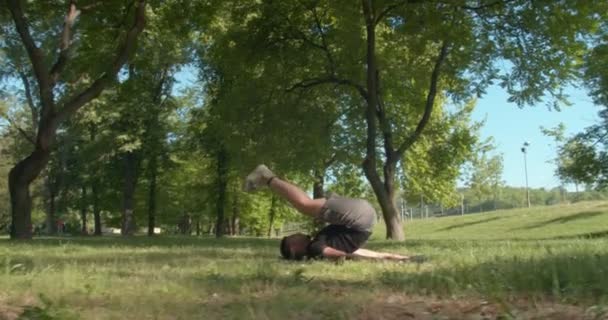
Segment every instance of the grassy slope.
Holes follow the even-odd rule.
[[[570,238],[579,236],[600,237],[608,237],[608,202],[586,202],[573,205],[538,207],[527,209],[503,210],[490,213],[474,214],[425,220],[416,220],[412,223],[407,222],[406,230],[409,239],[465,239],[488,240],[543,239]],[[385,234],[382,229],[374,234],[379,237]]]
[[[420,307],[419,302],[439,301],[439,306],[458,301],[458,307],[444,307],[444,310],[463,309],[478,311],[481,307],[469,306],[484,299],[498,303],[491,313],[524,316],[521,299],[576,303],[583,306],[604,305],[608,302],[608,241],[605,236],[608,229],[608,203],[596,202],[569,206],[510,211],[418,221],[405,225],[409,240],[404,244],[375,239],[368,244],[370,248],[408,253],[421,253],[430,257],[430,262],[421,265],[351,261],[338,265],[327,262],[288,263],[278,259],[278,240],[254,239],[139,238],[129,239],[113,238],[41,239],[25,244],[0,240],[0,319],[25,312],[57,318],[112,319],[167,319],[252,318],[261,319],[292,318],[327,319],[360,317],[365,318],[391,317],[405,311],[397,307],[407,306],[407,312],[421,308],[421,314],[428,314],[429,307]],[[379,239],[384,234],[380,226],[374,235]]]

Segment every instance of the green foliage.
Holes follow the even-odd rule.
[[[606,93],[608,89],[608,70],[606,66],[608,61],[608,34],[607,27],[604,25],[602,38],[598,44],[589,52],[585,59],[584,70],[585,83],[589,90],[590,94],[593,98],[595,103],[602,106],[608,106],[608,97]]]
[[[456,193],[456,183],[461,174],[461,168],[475,156],[476,149],[480,148],[483,144],[479,139],[479,129],[483,123],[471,122],[471,114],[475,105],[473,101],[466,104],[463,108],[452,114],[444,115],[438,112],[434,115],[437,120],[432,121],[429,125],[427,134],[423,136],[417,144],[412,147],[410,151],[406,153],[402,165],[403,169],[402,188],[408,201],[416,201],[423,194],[426,200],[442,204],[446,206],[454,206],[460,197]]]
[[[600,122],[592,126],[588,127],[582,132],[569,137],[564,134],[565,126],[561,123],[557,128],[551,129],[543,129],[545,135],[552,136],[556,142],[557,148],[557,154],[555,161],[557,167],[555,172],[562,182],[594,186],[597,188],[605,188],[608,181],[608,154],[605,149],[608,144],[607,136],[608,111],[604,108],[599,114]]]
[[[607,132],[608,116],[606,94],[608,72],[605,67],[608,57],[606,43],[607,28],[604,23],[598,33],[596,46],[585,56],[583,69],[584,73],[585,84],[594,100],[602,108],[599,112],[599,123],[587,128],[582,132],[570,137],[564,137],[564,125],[546,133],[553,136],[558,144],[558,155],[556,159],[558,166],[555,174],[564,181],[579,184],[593,185],[599,188],[605,188],[608,180],[608,155],[606,151],[608,143]]]
[[[503,168],[503,160],[502,155],[497,155],[489,158],[485,152],[482,152],[481,156],[480,156],[472,162],[472,172],[467,183],[469,189],[477,200],[487,199],[489,196],[493,196],[495,200],[499,193],[499,189],[505,184],[501,179]]]

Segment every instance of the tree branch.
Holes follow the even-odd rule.
[[[477,6],[473,6],[465,5],[459,7],[466,10],[478,11],[501,4],[503,4],[514,1],[515,0],[498,0],[482,5]]]
[[[312,11],[316,26],[320,35],[322,44],[320,47],[325,53],[327,58],[330,71],[331,74],[336,74],[335,67],[335,63],[333,57],[329,48],[325,34],[322,28],[320,20],[317,14],[317,11],[314,7],[310,10]]]
[[[328,159],[324,161],[323,165],[327,168],[331,165],[337,160],[338,154],[337,152],[334,152],[332,156]]]
[[[83,6],[80,7],[80,11],[83,12],[87,12],[100,6],[101,5],[103,5],[103,1],[99,1]]]
[[[374,25],[376,25],[387,15],[393,10],[407,4],[418,4],[422,3],[429,2],[428,0],[403,0],[403,1],[389,5],[376,16],[374,20]]]
[[[408,3],[408,1],[407,0],[399,3],[396,3],[388,6],[377,15],[374,20],[374,24],[376,25],[388,14],[393,10],[399,7]]]
[[[52,113],[54,106],[52,88],[49,74],[46,67],[44,54],[40,48],[36,46],[35,42],[30,33],[27,21],[24,15],[20,0],[6,0],[16,27],[29,58],[32,64],[33,70],[39,86],[42,108],[41,115],[43,118]]]
[[[84,105],[101,94],[109,82],[111,82],[121,68],[127,61],[135,47],[137,37],[143,29],[145,24],[145,16],[146,0],[138,0],[134,21],[132,26],[128,31],[124,40],[118,50],[114,60],[104,74],[92,83],[92,85],[79,94],[66,102],[63,108],[58,112],[57,116],[58,122],[62,122]]]
[[[36,127],[37,129],[38,121],[38,111],[34,102],[29,81],[25,72],[19,70],[19,74],[24,86],[24,87],[27,103],[29,107],[30,108],[33,132],[34,136],[36,134],[35,129]]]
[[[346,79],[340,79],[333,76],[322,78],[317,78],[305,80],[295,84],[285,90],[289,92],[293,91],[298,88],[303,89],[313,87],[318,85],[332,83],[340,85],[344,85],[349,86],[357,90],[362,97],[366,100],[368,99],[368,95],[366,89],[362,86],[350,80]]]
[[[396,155],[399,157],[417,140],[428,123],[434,107],[434,102],[437,92],[437,85],[439,78],[442,65],[448,53],[448,44],[446,40],[444,40],[433,69],[430,82],[430,86],[425,105],[425,110],[422,118],[421,119],[412,135],[403,142],[397,151]]]
[[[383,136],[385,153],[388,160],[393,158],[394,149],[393,136],[390,124],[386,115],[386,110],[382,98],[382,89],[380,81],[380,75],[378,70],[376,70],[377,100],[377,116],[381,131]]]
[[[36,144],[33,138],[23,129],[21,127],[15,126],[15,127],[24,138],[28,141],[34,146],[36,145]]]
[[[6,115],[2,115],[8,122],[9,123],[11,127],[15,128],[23,137],[33,145],[35,146],[36,144],[34,138],[31,136],[15,122],[7,115],[5,114]]]
[[[63,31],[62,32],[60,43],[60,51],[58,59],[52,67],[50,73],[51,83],[54,84],[58,81],[59,75],[65,67],[69,58],[69,48],[71,43],[72,35],[71,30],[74,24],[77,17],[79,16],[80,12],[76,7],[74,0],[71,0],[69,7],[68,12],[65,18]]]

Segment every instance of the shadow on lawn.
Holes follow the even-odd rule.
[[[565,236],[561,236],[554,238],[557,239],[593,239],[608,238],[608,230],[604,230],[604,231],[593,232],[580,234]]]
[[[474,221],[457,224],[446,227],[438,230],[439,231],[446,231],[454,229],[466,227],[474,225],[476,225],[493,221],[498,220],[503,218],[501,217],[491,217],[485,219]]]
[[[546,226],[551,224],[558,223],[562,224],[567,223],[573,221],[587,219],[608,213],[608,212],[604,211],[585,211],[587,212],[582,212],[572,215],[565,216],[552,219],[533,224],[527,226],[514,229],[512,230],[526,230],[538,228]]]
[[[462,294],[482,295],[488,298],[531,297],[560,299],[583,304],[600,304],[608,302],[608,274],[603,270],[608,263],[608,254],[596,254],[588,252],[573,252],[568,254],[548,254],[542,257],[530,258],[497,258],[489,262],[465,266],[449,266],[423,271],[417,271],[404,265],[402,270],[398,268],[380,269],[366,278],[359,280],[332,279],[326,275],[311,274],[306,272],[307,264],[301,264],[295,269],[290,262],[284,262],[285,269],[280,264],[273,267],[261,266],[251,269],[249,273],[240,275],[220,274],[200,274],[190,278],[181,279],[184,284],[224,292],[240,293],[244,290],[267,289],[280,293],[291,288],[303,288],[312,292],[330,292],[334,291],[356,297],[358,292],[395,292],[419,294],[429,294],[446,297]]]
[[[225,261],[237,259],[248,261],[278,257],[278,240],[273,239],[235,238],[226,239],[177,237],[160,237],[156,238],[138,237],[127,238],[117,237],[92,238],[84,237],[77,238],[39,238],[26,242],[0,241],[0,246],[4,243],[7,247],[16,246],[14,250],[7,256],[0,260],[0,264],[23,265],[23,272],[50,267],[59,268],[68,265],[96,265],[111,266],[123,264],[139,264],[143,263],[160,267],[175,267],[196,264],[202,264],[212,261]],[[40,252],[32,257],[32,252]]]
[[[164,266],[173,267],[204,264],[210,261],[225,261],[238,259],[241,261],[249,261],[276,257],[279,255],[267,251],[263,252],[257,251],[240,251],[221,249],[210,249],[204,248],[202,249],[174,252],[167,250],[156,252],[144,252],[132,251],[108,252],[87,254],[77,253],[66,253],[50,254],[33,258],[29,255],[24,255],[17,253],[5,258],[6,263],[13,265],[16,264],[22,264],[31,270],[35,266],[39,268],[44,268],[49,266],[58,267],[67,265],[74,266],[93,265],[110,267],[122,265],[133,265],[143,264],[156,266],[160,268]],[[0,267],[3,261],[0,259]]]
[[[230,238],[221,238],[185,236],[159,236],[155,237],[139,236],[128,237],[112,236],[92,237],[37,237],[31,240],[26,241],[0,240],[0,244],[32,245],[33,246],[55,246],[68,245],[98,247],[134,247],[138,248],[151,247],[199,247],[224,248],[234,248],[251,247],[255,248],[274,247],[278,248],[279,243],[278,239],[240,237]]]
[[[421,273],[413,274],[396,271],[385,271],[380,274],[379,279],[384,285],[398,289],[407,290],[415,289],[438,294],[448,294],[473,291],[488,296],[509,296],[513,294],[528,296],[535,296],[559,298],[573,298],[577,301],[584,301],[596,303],[608,303],[608,275],[604,270],[608,262],[608,253],[596,254],[588,252],[572,252],[572,253],[555,255],[550,253],[543,257],[529,258],[512,257],[508,258],[497,258],[492,261],[469,266],[443,268]]]

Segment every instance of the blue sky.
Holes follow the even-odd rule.
[[[566,126],[567,135],[579,132],[584,128],[597,122],[597,115],[598,107],[594,105],[584,89],[569,88],[565,91],[570,97],[571,107],[563,107],[561,111],[549,110],[544,104],[520,109],[515,104],[507,102],[508,96],[501,87],[492,87],[483,98],[479,100],[473,115],[474,120],[487,120],[481,131],[482,138],[493,137],[496,145],[496,153],[502,153],[504,158],[504,167],[503,178],[508,186],[525,186],[524,164],[523,155],[520,149],[525,140],[530,143],[527,157],[529,186],[536,188],[551,188],[559,185],[559,181],[554,175],[555,165],[547,162],[555,157],[556,148],[552,139],[543,135],[540,130],[541,126],[549,128],[557,126],[562,121]]]

